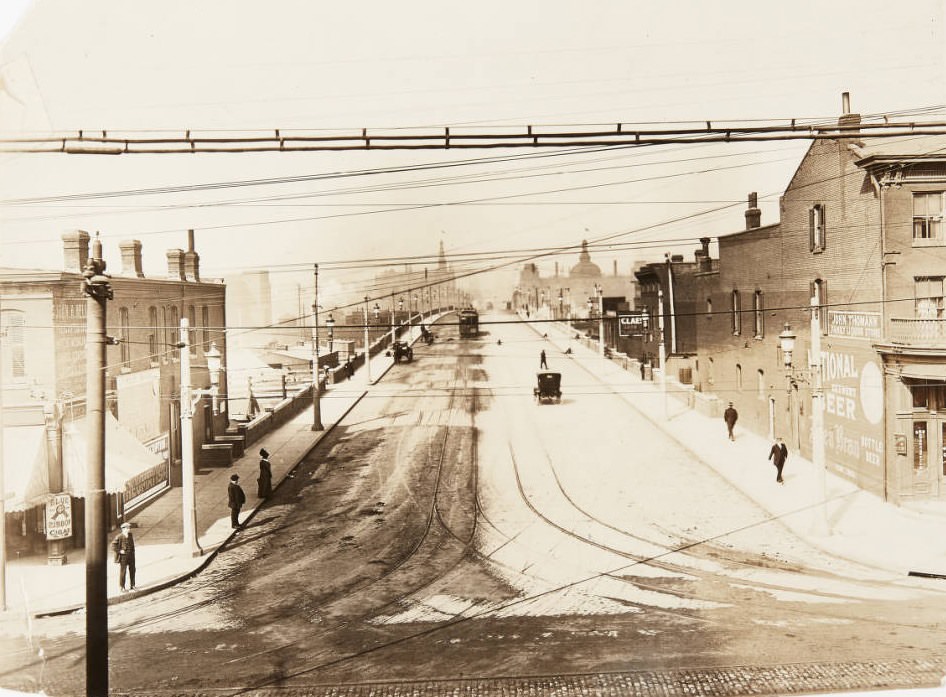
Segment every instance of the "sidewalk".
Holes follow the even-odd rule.
[[[618,393],[654,425],[692,452],[694,458],[709,466],[810,545],[836,556],[895,574],[946,577],[946,503],[925,502],[905,507],[887,503],[833,473],[821,471],[797,452],[790,452],[784,471],[785,485],[775,483],[775,468],[767,458],[772,441],[736,426],[734,443],[728,440],[721,415],[717,420],[691,409],[671,394],[681,386],[668,381],[666,395],[658,381],[644,381],[636,371],[623,370],[619,361],[599,356],[594,346],[574,339],[574,330],[557,322],[544,323],[534,319],[529,323],[539,335],[547,334],[549,343],[563,351],[571,347],[571,358]]]
[[[204,553],[194,557],[183,545],[182,488],[172,488],[129,518],[136,544],[136,591],[122,593],[118,585],[118,566],[111,563],[111,551],[108,552],[107,593],[109,604],[121,602],[154,592],[190,577],[211,563],[217,551],[236,533],[230,525],[227,491],[230,476],[237,473],[248,500],[240,514],[241,523],[250,520],[264,501],[255,496],[260,447],[269,450],[275,489],[321,439],[325,437],[365,395],[370,387],[364,370],[359,370],[352,379],[326,387],[321,396],[320,409],[324,431],[312,431],[312,408],[306,409],[287,423],[247,446],[246,452],[229,467],[198,469],[195,476],[195,492],[198,542]],[[77,611],[85,605],[85,548],[78,548],[67,551],[68,564],[49,567],[45,554],[7,560],[6,572],[6,612],[0,612],[0,620],[47,616]],[[381,352],[371,358],[371,384],[375,383],[393,366],[393,359]],[[415,343],[420,336],[413,332],[402,337]],[[425,321],[432,325],[439,317],[432,317]],[[109,542],[119,532],[109,531]]]

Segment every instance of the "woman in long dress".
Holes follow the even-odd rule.
[[[259,452],[261,458],[259,464],[258,493],[258,498],[267,498],[272,492],[272,474],[271,465],[269,461],[269,454],[264,447]]]

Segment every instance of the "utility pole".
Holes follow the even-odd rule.
[[[320,431],[324,430],[321,418],[320,403],[319,354],[319,340],[318,329],[319,315],[318,310],[319,306],[318,285],[318,263],[314,264],[314,290],[313,313],[313,332],[312,336],[313,346],[312,370],[313,384],[313,423],[311,427],[311,431]]]
[[[366,372],[366,379],[369,386],[372,382],[370,359],[368,316],[368,296],[364,296],[364,349]]]
[[[658,346],[658,359],[660,370],[660,384],[665,416],[667,415],[666,361],[666,351],[664,333],[664,316],[663,293],[662,289],[658,289],[658,335],[659,339]]]
[[[827,492],[824,426],[824,403],[821,346],[820,305],[818,296],[813,296],[810,301],[811,309],[810,327],[811,337],[811,347],[810,370],[813,388],[812,393],[812,458],[820,483],[820,505],[815,508],[821,512],[817,516],[814,528],[827,535],[830,529],[827,514]]]
[[[105,400],[106,336],[106,302],[113,298],[113,292],[105,272],[106,264],[102,258],[102,246],[97,236],[92,244],[92,252],[86,264],[82,289],[87,298],[87,364],[86,368],[87,388],[87,471],[85,520],[86,538],[86,696],[91,697],[108,697],[108,635],[106,542],[107,500],[105,492]]]
[[[605,349],[604,330],[605,326],[603,304],[603,288],[596,284],[595,288],[598,302],[599,324],[599,355],[603,358],[605,355]]]
[[[180,366],[181,370],[180,401],[182,475],[182,494],[183,548],[191,557],[203,555],[203,551],[197,539],[195,488],[195,476],[193,422],[193,402],[191,376],[189,328],[189,318],[183,317],[180,321]]]

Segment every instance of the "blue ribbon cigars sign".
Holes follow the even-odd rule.
[[[46,525],[46,540],[66,539],[72,536],[72,520],[71,499],[69,494],[54,494],[47,500],[45,521]]]

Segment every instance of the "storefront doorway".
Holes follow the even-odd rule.
[[[912,403],[910,435],[911,439],[912,489],[914,493],[937,497],[946,496],[946,382],[912,380],[904,381],[912,394]]]

